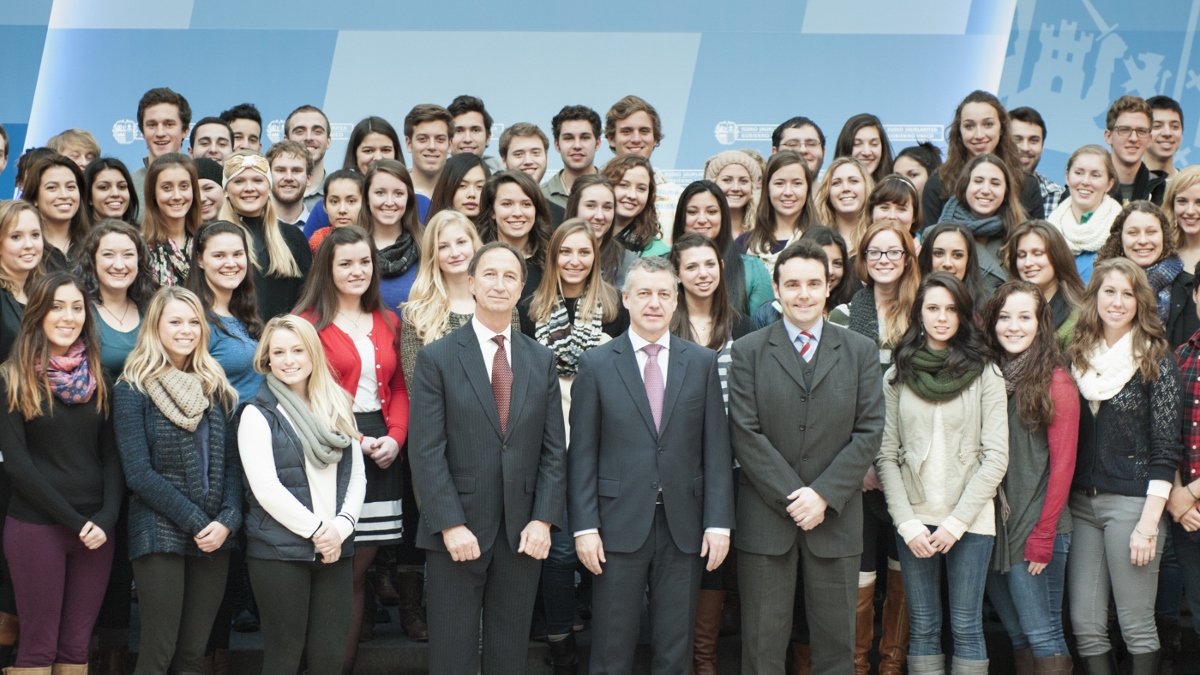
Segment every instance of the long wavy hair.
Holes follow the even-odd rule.
[[[210,331],[200,299],[193,292],[178,286],[168,286],[158,290],[151,298],[134,348],[129,355],[120,379],[127,382],[140,392],[145,392],[147,384],[175,368],[159,334],[159,325],[166,308],[172,301],[180,301],[189,307],[200,320],[199,338],[193,351],[186,359],[182,371],[198,377],[207,400],[221,403],[227,413],[232,412],[238,403],[238,394],[229,383],[222,367],[208,351]]]
[[[1134,213],[1142,213],[1150,215],[1157,219],[1161,228],[1163,241],[1162,250],[1156,263],[1177,253],[1176,243],[1178,238],[1174,221],[1167,216],[1163,209],[1148,200],[1136,200],[1124,206],[1111,225],[1109,235],[1097,254],[1097,261],[1120,257],[1126,257],[1122,240],[1123,228],[1128,218]]]
[[[263,262],[258,260],[253,247],[247,249],[248,258],[253,266],[262,273],[283,278],[298,278],[303,275],[283,236],[269,191],[270,180],[268,177],[268,193],[264,209],[261,215],[263,222],[263,233],[268,255],[267,268],[263,270]],[[233,153],[226,158],[223,168],[224,183],[227,184],[241,169],[245,157],[262,157],[249,150],[242,150]],[[218,215],[218,219],[239,225],[249,233],[249,229],[242,215],[237,212],[233,206],[229,191],[226,186],[224,201]],[[198,209],[199,199],[197,195],[196,204]]]
[[[1036,285],[1030,282],[1021,280],[1010,280],[999,287],[984,307],[982,315],[983,337],[986,344],[996,359],[1002,363],[1016,357],[1009,354],[1001,344],[996,332],[997,322],[1008,298],[1016,294],[1025,294],[1034,299],[1037,331],[1031,344],[1024,354],[1028,354],[1029,363],[1037,365],[1024,369],[1021,376],[1014,384],[1018,414],[1023,425],[1031,429],[1050,424],[1055,418],[1055,405],[1050,391],[1055,368],[1065,368],[1066,363],[1054,335],[1054,325],[1049,304]]]
[[[485,180],[491,177],[490,170],[480,157],[470,153],[459,153],[447,159],[435,185],[426,214],[426,222],[442,210],[453,209],[454,196],[468,172],[475,168],[480,167],[484,175]]]
[[[139,200],[133,179],[127,167],[121,160],[111,157],[100,157],[91,161],[84,169],[84,176],[87,187],[85,191],[83,200],[93,220],[98,220],[93,199],[92,188],[100,173],[110,169],[118,171],[128,186],[128,198],[129,202],[121,218],[125,223],[134,224],[140,205]]]
[[[625,249],[616,239],[615,214],[615,193],[612,183],[601,173],[583,175],[577,178],[573,184],[565,209],[565,219],[578,218],[578,210],[583,198],[583,194],[588,187],[601,186],[607,189],[612,197],[614,206],[613,221],[599,240],[599,249],[597,253],[597,260],[606,279],[614,283],[620,270],[620,265]]]
[[[113,219],[103,219],[93,227],[83,242],[81,255],[77,259],[75,274],[79,277],[87,291],[88,297],[94,301],[101,301],[99,281],[96,270],[96,257],[102,240],[105,236],[113,234],[127,237],[134,245],[137,257],[135,277],[126,290],[126,297],[136,305],[139,311],[144,311],[158,288],[149,259],[149,249],[139,232],[126,222]]]
[[[747,253],[769,252],[775,244],[774,233],[776,217],[776,212],[770,198],[769,187],[775,173],[788,166],[798,164],[802,169],[806,179],[805,201],[796,224],[796,229],[802,233],[812,224],[814,182],[815,174],[808,166],[800,154],[792,150],[781,150],[770,157],[763,173],[762,190],[755,219],[755,227],[748,232],[745,241],[745,249]]]
[[[1041,238],[1047,257],[1051,263],[1058,286],[1058,292],[1063,294],[1069,306],[1078,308],[1085,294],[1085,286],[1076,266],[1068,244],[1059,229],[1045,220],[1029,220],[1017,226],[1000,252],[1006,268],[1013,279],[1021,279],[1017,250],[1022,239],[1028,235],[1035,235]]]
[[[922,307],[926,296],[931,289],[943,288],[951,295],[959,324],[957,330],[947,343],[948,355],[944,366],[950,377],[957,377],[975,368],[983,367],[989,362],[988,349],[975,323],[974,314],[974,302],[965,285],[955,276],[947,272],[934,272],[923,279],[910,313],[908,328],[893,353],[896,372],[891,384],[908,382],[915,377],[913,358],[916,352],[927,343],[922,318]]]
[[[339,431],[354,438],[360,438],[352,411],[352,399],[349,393],[338,384],[333,375],[315,327],[301,317],[291,314],[286,314],[272,318],[266,325],[254,355],[254,367],[257,372],[265,376],[271,373],[270,362],[270,344],[273,337],[278,331],[289,331],[296,335],[310,356],[312,369],[308,382],[309,407],[315,418],[333,430]]]
[[[550,239],[543,276],[530,301],[529,316],[538,325],[546,322],[562,297],[558,252],[567,238],[575,234],[585,234],[593,250],[593,260],[584,289],[575,311],[578,316],[591,317],[600,306],[603,322],[611,322],[618,316],[620,299],[615,288],[603,278],[596,252],[598,245],[591,224],[579,218],[570,218],[562,223],[554,232]]]
[[[22,200],[0,200],[0,240],[7,240],[19,222],[20,215],[25,212],[31,213],[37,220],[39,228],[43,228],[43,220],[41,214],[33,204]],[[14,295],[19,295],[22,290],[28,294],[34,282],[45,273],[46,245],[43,238],[43,253],[38,265],[28,273],[22,285],[14,278],[0,264],[0,288]]]
[[[973,155],[965,145],[960,128],[963,108],[968,104],[981,103],[989,105],[997,113],[999,141],[993,153],[1008,167],[1007,175],[1019,177],[1021,182],[1017,183],[1014,190],[1019,196],[1023,189],[1024,173],[1020,163],[1015,143],[1011,136],[1009,116],[1006,109],[996,96],[986,91],[976,90],[967,95],[957,107],[949,130],[947,156],[945,162],[937,169],[943,191],[942,197],[948,197],[963,169]]]
[[[910,312],[916,300],[921,281],[914,240],[908,230],[899,223],[892,220],[874,222],[859,239],[857,251],[865,252],[872,240],[881,233],[886,231],[894,233],[899,239],[905,254],[903,258],[904,268],[898,281],[895,295],[888,304],[883,314],[884,326],[880,334],[881,345],[897,345],[908,328]],[[874,290],[874,281],[870,276],[865,253],[855,258],[855,271],[859,278],[868,289]]]
[[[990,164],[998,168],[1004,177],[1005,185],[1005,194],[1000,206],[994,214],[1002,219],[1005,240],[1019,223],[1026,221],[1027,216],[1020,200],[1021,192],[1023,188],[1023,173],[1012,174],[1009,167],[995,155],[986,153],[972,158],[963,170],[956,185],[954,194],[962,206],[969,209],[966,199],[966,193],[971,183],[971,175],[978,166],[985,163]]]
[[[360,310],[366,313],[380,312],[393,334],[393,340],[398,348],[398,328],[392,312],[384,303],[380,290],[380,274],[378,264],[378,253],[371,237],[365,230],[356,226],[347,226],[334,229],[322,242],[318,248],[310,273],[293,312],[298,315],[310,311],[314,316],[313,323],[318,332],[329,326],[337,316],[339,304],[338,292],[333,276],[333,268],[338,247],[362,243],[368,245],[371,261],[371,277],[366,288],[359,299]]]
[[[622,228],[618,228],[619,216],[614,212],[613,230],[621,229],[613,235],[629,249],[639,253],[657,236],[661,235],[661,227],[658,221],[656,205],[657,193],[654,171],[648,159],[639,155],[631,153],[612,158],[599,172],[609,180],[614,187],[620,184],[627,172],[638,167],[645,169],[649,178],[649,188],[645,207]]]
[[[402,162],[394,159],[383,159],[373,163],[368,170],[363,185],[363,202],[360,212],[360,221],[367,232],[374,235],[374,218],[370,210],[370,192],[372,184],[380,174],[387,174],[401,181],[406,186],[407,192],[405,211],[401,218],[400,225],[402,230],[409,233],[417,245],[421,245],[423,227],[420,221],[417,194],[410,174]]]
[[[982,308],[990,294],[984,282],[979,261],[978,246],[969,228],[958,222],[944,221],[930,228],[924,238],[922,247],[917,260],[921,276],[925,277],[933,272],[933,253],[937,239],[944,233],[951,232],[959,234],[964,240],[968,258],[962,281],[967,288],[977,307]]]
[[[81,244],[90,226],[90,215],[85,207],[84,193],[87,189],[82,171],[74,161],[62,155],[53,154],[34,161],[23,178],[21,198],[36,208],[40,192],[42,177],[49,169],[57,167],[68,169],[76,182],[79,195],[79,204],[68,225],[69,246],[72,256]],[[43,215],[43,234],[45,228]]]
[[[735,318],[739,315],[730,302],[726,281],[727,277],[721,259],[721,251],[711,239],[698,233],[686,233],[674,241],[668,258],[678,273],[681,269],[682,257],[685,251],[697,248],[710,248],[714,253],[718,261],[718,282],[711,299],[710,317],[713,323],[708,343],[704,345],[710,349],[721,350],[732,337]],[[672,335],[691,342],[698,342],[692,330],[686,293],[681,280],[678,288],[679,300],[670,322],[670,331]]]
[[[881,121],[877,116],[867,113],[860,113],[849,118],[845,123],[835,143],[835,158],[852,157],[854,149],[854,140],[859,130],[866,128],[873,128],[877,131],[880,141],[880,162],[871,176],[872,182],[881,180],[885,176],[892,173],[894,160],[889,138]],[[835,165],[831,165],[826,174],[833,169]]]
[[[727,282],[726,288],[733,308],[739,316],[748,310],[748,301],[743,260],[734,242],[732,231],[732,221],[727,200],[719,186],[714,182],[707,180],[693,182],[685,187],[678,201],[672,231],[672,242],[686,233],[687,206],[693,197],[701,193],[707,192],[715,198],[720,209],[720,224],[717,234],[713,240],[718,248],[724,267],[723,273]]]
[[[450,304],[449,293],[438,260],[438,240],[445,229],[452,226],[460,226],[473,245],[473,251],[477,251],[483,244],[474,225],[468,217],[452,209],[446,209],[434,215],[425,226],[417,275],[407,301],[403,306],[403,320],[423,346],[443,337],[449,323]]]
[[[43,327],[44,320],[53,307],[57,290],[64,286],[74,286],[85,300],[83,325],[78,339],[84,343],[86,363],[98,382],[93,397],[98,411],[107,413],[108,390],[101,373],[100,350],[96,335],[94,311],[86,300],[87,294],[80,281],[65,271],[54,271],[41,276],[31,287],[23,319],[8,359],[0,367],[0,375],[4,379],[10,412],[18,411],[27,422],[45,414],[52,414],[52,393],[44,364],[48,363],[50,355],[50,344]]]
[[[150,164],[145,177],[145,204],[141,230],[148,246],[152,247],[165,242],[168,236],[167,222],[157,198],[156,186],[162,173],[173,168],[181,168],[188,173],[192,196],[192,203],[184,219],[184,228],[187,235],[195,235],[201,224],[202,212],[198,172],[194,161],[186,155],[179,153],[168,153],[158,157]]]
[[[842,166],[851,165],[858,171],[863,184],[863,200],[858,213],[857,222],[851,236],[856,241],[872,222],[869,198],[875,190],[875,181],[858,160],[848,155],[835,158],[824,174],[816,189],[813,206],[816,223],[836,227],[836,213],[831,204],[832,182],[835,171]]]
[[[549,204],[536,182],[525,172],[506,169],[498,172],[488,179],[481,194],[479,215],[477,219],[477,228],[480,236],[484,243],[500,240],[499,225],[495,217],[495,208],[499,189],[506,184],[515,184],[532,203],[534,208],[534,219],[523,254],[528,252],[528,259],[536,265],[546,265],[551,234],[553,228]]]
[[[194,273],[188,275],[183,286],[201,299],[206,321],[227,334],[227,330],[220,318],[212,309],[215,299],[215,295],[208,283],[205,273],[198,266],[213,237],[222,234],[229,234],[237,236],[246,252],[247,268],[244,278],[233,291],[229,303],[229,311],[243,326],[252,339],[258,340],[262,332],[263,324],[258,312],[253,276],[249,268],[250,252],[249,237],[244,228],[228,221],[219,220],[206,223],[198,233],[194,241],[192,260]]]
[[[1132,355],[1146,383],[1155,382],[1160,374],[1160,362],[1172,354],[1162,325],[1158,318],[1156,297],[1143,270],[1128,258],[1114,257],[1096,263],[1081,306],[1073,340],[1067,350],[1067,358],[1075,369],[1082,372],[1091,368],[1090,360],[1097,347],[1104,339],[1104,326],[1099,314],[1097,297],[1108,275],[1115,272],[1124,276],[1132,288],[1136,304],[1136,310],[1132,325]]]

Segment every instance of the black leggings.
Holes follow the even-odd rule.
[[[299,670],[302,655],[307,655],[307,671],[311,673],[341,673],[350,626],[352,583],[352,557],[343,557],[334,563],[326,564],[319,561],[283,561],[248,558],[249,575],[258,601],[264,648],[263,675],[295,675]]]

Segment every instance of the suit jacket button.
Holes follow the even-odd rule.
[[[652,488],[656,490],[659,489],[659,481],[658,483],[657,481],[652,484]]]
[[[777,504],[781,505],[783,504],[783,500],[782,499],[778,499],[776,500]]]
[[[664,452],[663,446],[662,448],[660,445],[657,449],[660,454]]]
[[[507,451],[508,448],[506,444],[503,444],[502,447],[502,451]]]
[[[800,431],[805,431],[806,429],[806,425],[802,424],[799,427]]]
[[[808,455],[804,455],[803,457],[802,455],[802,461],[807,461],[809,460],[809,456]]]
[[[800,402],[806,402],[806,400],[807,400],[805,396],[801,396],[800,398]]]

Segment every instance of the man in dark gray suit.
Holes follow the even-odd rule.
[[[782,675],[789,636],[798,564],[801,571],[811,637],[812,673],[853,674],[857,585],[862,539],[862,479],[880,447],[885,420],[878,347],[868,339],[822,320],[828,289],[828,260],[821,247],[804,240],[788,246],[778,257],[774,275],[775,292],[782,308],[783,320],[734,342],[729,378],[730,424],[734,453],[741,466],[737,510],[739,587],[742,605],[742,675]]]
[[[469,286],[476,300],[476,314],[469,324],[420,350],[411,387],[410,457],[415,485],[424,501],[415,544],[427,551],[430,672],[436,675],[473,675],[479,671],[479,628],[482,608],[484,633],[482,673],[516,675],[526,673],[529,631],[541,562],[549,552],[551,527],[561,528],[565,496],[564,424],[554,353],[511,328],[511,315],[527,275],[523,255],[511,246],[496,241],[481,248],[469,263]]]
[[[715,352],[667,333],[677,300],[678,280],[670,263],[659,257],[638,259],[627,273],[622,297],[632,324],[628,333],[582,354],[571,395],[568,520],[575,534],[578,557],[595,577],[592,608],[591,674],[630,674],[639,630],[640,609],[649,583],[654,674],[687,673],[691,671],[693,630],[703,559],[713,571],[727,555],[734,518],[731,449]]]

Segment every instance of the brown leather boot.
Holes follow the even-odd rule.
[[[1049,657],[1037,658],[1032,658],[1032,651],[1030,651],[1031,657],[1031,673],[1034,675],[1072,675],[1074,667],[1072,658],[1068,655],[1057,655]]]
[[[387,565],[378,560],[368,573],[367,578],[379,600],[380,604],[386,607],[396,606],[400,605],[400,597],[392,582]]]
[[[856,675],[868,675],[870,668],[869,655],[874,639],[874,595],[875,585],[873,581],[870,585],[858,588],[858,594],[856,610],[856,640],[854,666]]]
[[[1014,651],[1014,655],[1015,675],[1032,675],[1034,667],[1034,660],[1032,648],[1026,648]]]
[[[409,640],[423,642],[428,640],[428,629],[426,619],[425,609],[422,605],[424,582],[423,572],[419,569],[400,569],[396,575],[398,591],[400,598],[399,611],[402,629]]]
[[[882,611],[882,632],[879,651],[881,656],[878,675],[901,675],[906,662],[910,635],[909,615],[901,570],[889,569],[887,573],[887,584],[885,600]]]
[[[792,655],[793,655],[791,675],[812,675],[811,662],[811,652],[810,645],[792,642]]]
[[[66,664],[54,663],[50,669],[51,675],[88,675],[88,664]]]
[[[4,675],[51,675],[53,671],[51,666],[44,666],[46,667],[26,668],[7,667],[3,669]]]
[[[693,675],[717,675],[717,642],[720,632],[723,607],[727,591],[707,590],[702,589],[699,594],[694,630]]]
[[[362,617],[358,639],[359,643],[371,642],[374,638],[374,631],[376,620],[376,604],[375,597],[368,584],[364,597]]]

